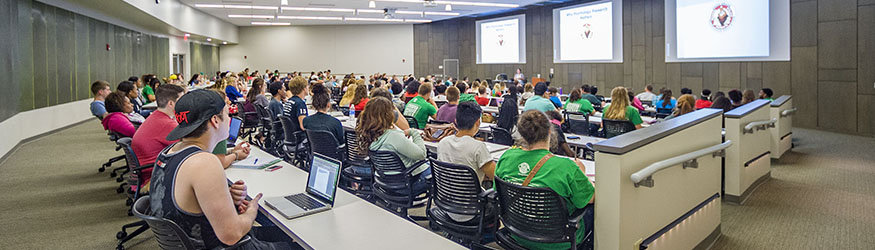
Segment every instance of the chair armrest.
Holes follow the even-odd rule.
[[[141,171],[145,169],[152,168],[154,167],[154,162],[153,164],[149,164],[141,166],[138,168],[132,169],[136,172]]]
[[[568,221],[570,225],[572,225],[576,228],[577,228],[579,224],[578,224],[580,220],[582,220],[586,211],[594,209],[593,206],[588,205],[582,209],[578,209],[573,212],[570,216]]]
[[[497,192],[494,190],[496,189],[491,189],[484,191],[479,194],[478,193],[478,198],[490,200],[492,200],[496,199],[497,195]]]
[[[416,169],[421,165],[429,163],[427,159],[424,160],[421,160],[417,162],[413,163],[411,167],[406,169],[403,173],[403,174],[412,176],[412,172]]]

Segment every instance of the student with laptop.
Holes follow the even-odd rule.
[[[229,123],[228,106],[219,94],[206,90],[195,90],[181,97],[175,105],[175,117],[179,125],[166,136],[167,141],[181,140],[160,153],[157,158],[150,190],[152,216],[168,219],[180,225],[188,236],[203,242],[204,248],[211,249],[225,245],[233,245],[249,233],[251,239],[246,248],[257,249],[287,249],[292,247],[291,243],[282,231],[275,227],[253,227],[262,194],[258,194],[250,201],[245,200],[246,194],[233,193],[233,189],[229,188],[221,162],[213,155],[208,153],[216,144],[228,138]]]
[[[291,219],[324,211],[329,210],[333,207],[337,192],[336,188],[338,183],[341,169],[341,162],[327,157],[317,153],[314,153],[308,178],[304,193],[300,193],[281,197],[273,197],[265,199],[265,203],[274,210],[276,210],[286,218]]]

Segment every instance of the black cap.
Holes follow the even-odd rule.
[[[204,122],[216,115],[221,114],[226,104],[222,96],[215,92],[210,90],[195,90],[184,95],[176,102],[175,109],[175,117],[178,124],[166,137],[166,140],[171,141],[178,140],[194,131]]]
[[[536,84],[534,88],[534,94],[538,96],[540,96],[547,92],[548,88],[546,83],[544,82],[540,82]]]

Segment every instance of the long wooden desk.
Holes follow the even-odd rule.
[[[443,237],[353,195],[344,190],[338,189],[335,205],[331,210],[289,220],[274,210],[266,206],[263,198],[260,203],[259,212],[265,215],[287,234],[304,247],[308,249],[375,249],[386,250],[395,249],[399,250],[416,249],[465,249],[465,248]],[[286,162],[281,162],[282,168],[272,172],[262,170],[242,169],[233,167],[226,170],[226,175],[230,181],[244,180],[248,188],[248,195],[253,196],[258,193],[263,193],[265,197],[282,196],[305,192],[308,173]],[[272,156],[253,146],[250,156],[268,159]]]

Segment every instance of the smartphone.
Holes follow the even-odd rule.
[[[567,136],[568,139],[580,139],[580,136]]]
[[[436,138],[441,136],[444,131],[443,129],[439,129],[435,131],[435,132],[431,135]]]
[[[273,165],[275,166],[271,166],[265,169],[265,171],[272,172],[282,168],[282,166],[280,165]]]

